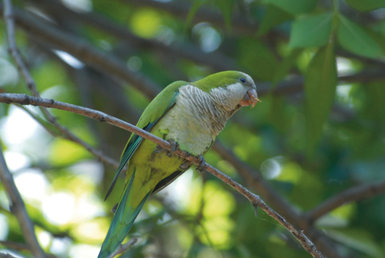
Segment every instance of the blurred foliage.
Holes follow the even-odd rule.
[[[381,0],[264,0],[202,0],[180,1],[131,0],[121,1],[95,0],[64,0],[60,2],[37,0],[13,1],[17,10],[40,13],[54,21],[55,29],[71,34],[123,62],[130,71],[143,75],[162,87],[175,80],[195,80],[222,69],[235,69],[247,72],[257,81],[263,102],[253,109],[244,109],[236,114],[219,137],[222,143],[251,168],[253,175],[260,173],[270,186],[298,212],[306,212],[316,207],[323,201],[353,186],[385,180],[385,2]],[[0,135],[6,158],[36,228],[38,238],[45,251],[59,257],[95,257],[112,218],[111,210],[121,194],[117,191],[104,203],[104,196],[113,176],[114,168],[99,161],[80,146],[65,139],[49,134],[21,108],[0,103]],[[123,257],[309,257],[284,228],[260,210],[256,216],[251,204],[210,175],[189,171],[148,202],[129,235],[138,238],[138,242]],[[16,33],[17,43],[42,96],[94,108],[134,123],[150,99],[140,91],[132,87],[132,83],[117,79],[118,75],[104,70],[102,63],[97,67],[85,62],[82,55],[71,57],[48,39],[39,40],[40,35],[25,31],[22,27]],[[340,256],[353,257],[385,257],[385,196],[378,196],[339,207],[316,221],[315,227],[322,230]],[[88,120],[68,112],[53,110],[59,121],[72,132],[117,160],[129,133],[102,123]],[[29,93],[7,49],[5,26],[3,21],[0,25],[0,92]],[[0,240],[25,243],[17,222],[10,210],[4,187],[0,183]],[[244,184],[264,198],[269,194],[252,187],[232,163],[211,150],[205,157],[208,162]],[[28,107],[29,111],[44,122],[40,109]],[[31,256],[27,250],[12,250],[22,256]],[[111,25],[110,29],[101,29],[96,21]],[[74,18],[72,12],[80,12],[85,20]],[[69,9],[69,15],[59,15],[63,9]],[[0,249],[13,249],[0,243]],[[279,211],[285,208],[270,204]]]

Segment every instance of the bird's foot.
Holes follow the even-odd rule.
[[[179,147],[177,142],[176,141],[171,139],[172,140],[168,140],[169,144],[170,142],[171,148],[170,150],[167,150],[163,148],[158,145],[156,147],[153,153],[153,155],[163,152],[166,152],[166,155],[169,157],[173,156],[172,155],[178,148]]]
[[[184,171],[190,168],[191,167],[191,163],[190,161],[186,161],[182,163],[179,167],[180,170]]]
[[[167,152],[167,156],[170,157],[172,156],[174,152],[178,149],[178,144],[175,140],[171,139],[167,141],[170,143],[171,147],[172,148],[168,151]]]
[[[206,163],[206,162],[202,154],[201,154],[197,156],[196,156],[199,161],[199,165],[195,168],[200,172],[201,172],[201,173],[205,171]]]

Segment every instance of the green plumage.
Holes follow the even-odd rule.
[[[98,257],[108,257],[120,244],[124,239],[147,198],[155,191],[162,188],[187,169],[190,165],[180,166],[186,162],[177,156],[169,155],[164,151],[159,150],[155,143],[132,134],[122,154],[120,164],[106,197],[107,198],[113,188],[115,183],[124,167],[128,164],[126,175],[126,184],[110,227]],[[214,140],[216,135],[206,135],[205,130],[207,126],[200,124],[201,115],[194,115],[195,109],[194,105],[190,104],[189,98],[185,95],[191,93],[185,88],[181,97],[180,88],[191,84],[201,96],[192,96],[192,100],[198,100],[204,98],[208,99],[208,94],[212,89],[237,83],[247,75],[234,71],[228,71],[211,75],[201,80],[191,83],[180,81],[172,83],[156,96],[146,108],[138,121],[137,126],[151,132],[155,135],[168,140],[174,140],[180,144],[180,148],[195,154],[203,154]]]

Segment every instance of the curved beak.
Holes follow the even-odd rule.
[[[257,102],[262,102],[258,99],[256,90],[253,88],[252,88],[248,90],[241,101],[240,100],[240,105],[243,106],[250,106],[254,107],[255,106]]]

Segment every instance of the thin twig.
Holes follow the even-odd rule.
[[[110,53],[106,53],[94,47],[85,41],[69,33],[62,31],[33,13],[25,11],[15,8],[14,13],[16,24],[20,28],[27,32],[32,38],[44,46],[62,50],[72,55],[90,66],[111,76],[111,78],[115,78],[121,79],[140,91],[147,97],[151,99],[155,97],[160,90],[159,86],[148,78],[137,72],[130,70],[123,61],[115,57]]]
[[[357,186],[344,191],[339,194],[334,196],[327,200],[322,203],[315,208],[306,213],[305,216],[311,223],[333,210],[339,207],[348,203],[365,199],[373,197],[377,195],[385,193],[385,181],[378,182],[364,185]]]
[[[46,257],[37,240],[34,229],[34,226],[30,219],[28,215],[23,201],[19,192],[18,191],[12,176],[8,168],[3,155],[2,148],[0,142],[0,178],[9,198],[10,202],[10,208],[17,218],[21,229],[28,245],[32,253],[36,257]]]
[[[244,186],[233,180],[231,178],[215,168],[208,164],[202,167],[210,173],[220,179],[227,184],[244,196],[253,205],[255,209],[260,208],[266,213],[273,218],[280,224],[286,228],[298,241],[306,251],[310,253],[314,257],[323,257],[323,255],[319,252],[315,246],[302,231],[299,231],[292,226],[286,219],[276,212],[270,207],[257,195],[251,192],[246,188]],[[199,162],[194,162],[195,165],[199,165]]]
[[[9,197],[11,205],[11,209],[15,214],[18,219],[21,228],[24,234],[26,240],[32,253],[37,257],[46,257],[38,242],[34,231],[34,227],[27,213],[25,208],[24,203],[17,189],[12,176],[7,166],[2,152],[2,148],[0,143],[0,175],[1,179]],[[8,37],[9,44],[15,44],[14,37],[14,27],[12,5],[11,0],[4,0],[4,16]],[[17,48],[10,48],[10,53],[14,56],[15,60],[18,64],[23,63],[20,56],[17,52]],[[27,77],[26,83],[29,88],[31,85],[31,81],[30,82]],[[23,65],[20,68],[22,72],[24,72]]]
[[[14,17],[12,5],[11,0],[4,0],[4,18],[6,26],[8,45],[9,43],[9,47],[8,49],[15,61],[19,70],[19,71],[25,79],[27,86],[33,94],[34,95],[38,94],[33,80],[28,71],[26,67],[16,46],[15,40]]]
[[[87,144],[89,146],[86,142],[85,144],[82,140],[80,141],[84,143],[80,143],[72,138],[68,137],[67,136],[66,134],[62,134],[62,131],[58,130],[56,126],[49,123],[44,120],[37,115],[32,112],[28,109],[23,106],[19,105],[18,106],[34,119],[37,122],[50,134],[55,137],[61,137],[63,138],[71,141],[82,146],[93,155],[100,161],[110,165],[116,168],[118,167],[119,163],[114,159],[108,156],[101,151],[94,148],[90,146],[90,148],[86,148]]]
[[[23,61],[19,51],[17,47],[15,39],[14,20],[14,15],[11,0],[5,0],[4,3],[4,14],[7,31],[7,36],[9,47],[9,51],[14,59],[16,63],[18,69],[22,75],[25,81],[28,88],[32,93],[32,95],[36,97],[41,97],[37,89],[35,82],[25,64]],[[66,128],[57,122],[56,118],[46,109],[40,106],[40,108],[45,118],[55,127],[60,131],[63,137],[80,145],[84,147],[88,151],[97,157],[101,161],[106,162],[113,165],[117,165],[112,159],[107,157],[98,150],[95,149],[90,145],[72,133]]]
[[[190,1],[174,1],[166,2],[150,0],[122,0],[122,1],[134,6],[155,8],[159,10],[167,12],[183,20],[185,20],[191,10],[191,5],[192,5]],[[224,29],[228,26],[226,25],[222,15],[219,11],[204,7],[201,7],[196,13],[193,18],[193,22],[209,22],[217,27]],[[258,24],[250,22],[244,14],[240,15],[234,15],[231,22],[232,32],[238,34],[255,34],[259,28]],[[281,37],[284,36],[271,31],[270,36],[279,36]]]
[[[172,148],[170,143],[146,131],[131,124],[109,115],[103,112],[67,103],[56,101],[52,99],[46,99],[20,94],[2,93],[4,94],[0,94],[0,102],[11,103],[16,103],[24,105],[31,105],[55,108],[68,111],[95,119],[100,121],[105,122],[136,134],[157,144],[164,149],[169,150]],[[255,208],[259,207],[283,226],[294,236],[303,247],[307,251],[314,257],[323,257],[312,242],[307,238],[303,232],[297,230],[280,215],[271,208],[257,195],[251,192],[242,185],[236,182],[226,175],[212,166],[206,163],[202,166],[201,159],[181,150],[176,150],[174,153],[195,165],[199,165],[207,171],[221,180],[248,199]]]

